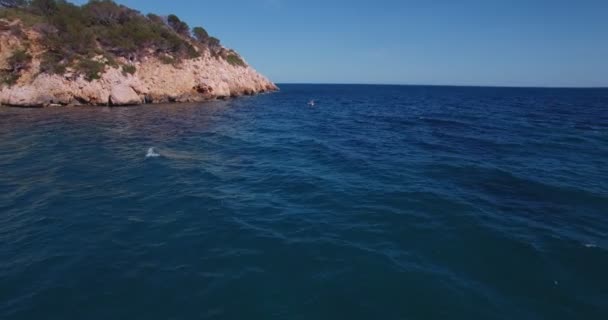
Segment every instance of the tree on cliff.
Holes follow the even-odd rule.
[[[210,37],[208,40],[208,43],[210,47],[219,47],[221,43],[219,39],[214,37]]]
[[[172,14],[167,17],[167,21],[170,27],[176,32],[181,35],[186,36],[190,36],[190,29],[187,23],[183,22],[176,15]]]
[[[200,27],[196,27],[194,28],[193,28],[192,32],[194,36],[198,41],[202,43],[206,43],[207,42],[209,38],[209,34],[208,33],[204,28]]]
[[[110,0],[92,0],[82,7],[84,10],[89,13],[93,21],[96,23],[104,25],[110,25],[114,23],[118,23],[127,19],[129,14],[131,10],[125,7],[118,5]]]
[[[56,12],[58,9],[57,1],[53,0],[33,0],[30,2],[30,6],[37,10],[39,10],[42,14],[46,15],[50,15]]]
[[[13,84],[27,68],[31,61],[30,41],[22,30],[32,29],[41,36],[36,39],[36,44],[43,49],[42,53],[34,56],[41,72],[51,74],[65,74],[68,69],[75,74],[84,75],[86,79],[94,79],[104,72],[106,66],[117,67],[128,66],[131,62],[152,56],[167,64],[175,64],[187,59],[197,58],[204,54],[208,54],[217,59],[222,59],[235,66],[245,66],[244,62],[220,45],[219,39],[210,36],[204,28],[198,27],[192,29],[176,15],[170,15],[165,18],[152,14],[145,16],[138,11],[119,4],[111,0],[89,0],[85,5],[76,5],[65,0],[0,0],[0,18],[9,21],[18,20],[22,23],[13,24],[15,36],[24,38],[25,52],[29,55],[17,54],[12,59],[11,69],[1,70],[0,83]],[[10,24],[1,21],[7,31]]]

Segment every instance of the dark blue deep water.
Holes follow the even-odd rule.
[[[0,319],[553,319],[608,319],[608,90],[473,88],[445,87],[284,85],[279,93],[209,103],[121,108],[70,108],[24,109],[0,108]],[[145,157],[151,146],[161,157]],[[306,106],[310,98],[318,101],[314,108]]]

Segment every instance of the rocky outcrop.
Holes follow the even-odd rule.
[[[137,105],[142,103],[142,100],[139,95],[135,92],[133,88],[127,85],[116,85],[111,88],[111,92],[108,103],[110,105]]]
[[[36,51],[35,42],[36,34],[29,34],[27,39],[32,60],[29,67],[13,85],[0,84],[0,104],[12,106],[21,106],[38,107],[54,105],[133,105],[145,103],[192,102],[254,94],[277,90],[277,86],[248,65],[243,66],[233,65],[220,57],[214,57],[208,52],[201,52],[201,56],[194,59],[187,59],[175,64],[166,64],[153,56],[145,57],[133,62],[120,57],[117,65],[128,65],[134,67],[135,71],[132,75],[117,67],[107,66],[99,79],[89,81],[80,75],[75,75],[68,70],[62,75],[41,73],[39,67],[43,51]],[[0,69],[6,68],[7,52],[22,47],[21,40],[0,32]]]

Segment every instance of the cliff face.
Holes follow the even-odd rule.
[[[274,84],[247,64],[235,65],[220,57],[214,56],[208,51],[200,50],[198,57],[173,63],[163,62],[161,58],[151,55],[139,58],[134,61],[118,56],[114,65],[106,65],[98,75],[98,79],[87,79],[69,68],[60,74],[51,74],[42,72],[40,67],[45,50],[43,46],[39,45],[41,34],[32,29],[27,29],[18,37],[8,32],[0,32],[0,70],[9,70],[9,60],[12,53],[19,50],[24,51],[31,59],[26,68],[20,72],[19,78],[12,84],[0,83],[0,105],[37,107],[57,105],[133,105],[147,103],[182,102],[190,102],[254,94],[277,90]],[[91,58],[103,62],[103,56]],[[131,73],[125,71],[125,66],[129,66]],[[20,23],[13,21],[9,24]]]

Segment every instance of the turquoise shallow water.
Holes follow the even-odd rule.
[[[280,93],[200,104],[111,108],[0,109],[0,319],[606,319],[608,308],[608,90],[526,89],[440,87],[284,85]],[[161,156],[145,158],[151,146]],[[318,102],[313,109],[306,105],[311,98]]]

